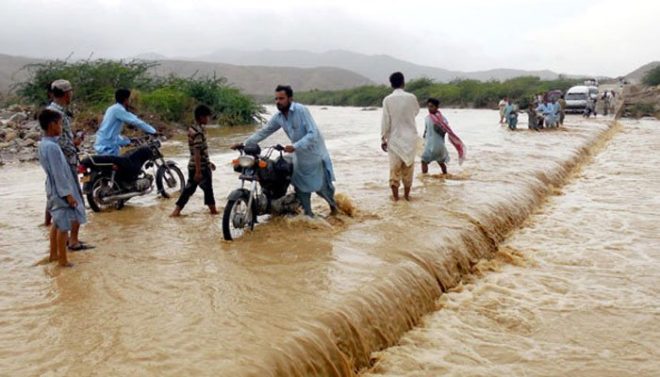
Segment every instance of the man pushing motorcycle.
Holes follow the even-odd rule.
[[[100,127],[96,135],[96,140],[94,146],[95,150],[98,155],[110,155],[119,156],[120,147],[125,146],[131,143],[130,139],[120,134],[125,123],[130,124],[139,128],[146,133],[156,135],[156,129],[147,123],[143,121],[134,114],[128,111],[131,92],[127,89],[120,89],[115,92],[115,97],[116,103],[108,108],[105,113]]]
[[[293,101],[293,89],[289,86],[279,85],[275,90],[275,100],[278,112],[272,116],[266,125],[247,139],[244,144],[256,144],[265,139],[281,128],[293,144],[285,146],[284,150],[288,153],[293,153],[293,174],[291,178],[291,182],[295,189],[297,198],[302,204],[305,214],[310,217],[314,216],[311,206],[311,193],[315,192],[328,203],[332,215],[337,214],[337,205],[334,197],[335,189],[333,184],[334,178],[333,166],[324,139],[310,113],[306,107]],[[241,144],[234,144],[231,149],[238,149]]]

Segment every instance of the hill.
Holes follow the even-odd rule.
[[[246,51],[224,49],[205,56],[198,57],[199,60],[219,62],[230,64],[242,65],[282,66],[308,68],[317,67],[337,67],[352,71],[364,76],[377,83],[386,83],[389,74],[395,71],[402,71],[410,79],[425,77],[442,82],[447,82],[459,78],[485,81],[490,80],[503,80],[523,76],[537,76],[544,80],[558,79],[559,74],[548,70],[536,71],[529,71],[514,69],[495,69],[483,71],[463,72],[416,64],[386,55],[368,55],[342,50],[333,50],[321,53],[298,50],[278,51],[274,50]]]
[[[625,78],[632,83],[636,84],[641,82],[642,78],[646,75],[646,73],[658,66],[660,66],[660,61],[656,61],[644,65],[626,75]]]
[[[0,54],[0,93],[5,93],[8,91],[12,84],[22,81],[26,78],[26,72],[21,70],[25,65],[42,61],[38,59]]]
[[[157,75],[166,75],[173,74],[178,76],[187,77],[194,75],[215,75],[227,78],[229,83],[253,95],[271,95],[276,84],[291,84],[296,91],[308,91],[313,89],[326,90],[335,90],[351,88],[356,86],[372,84],[370,80],[358,74],[343,69],[327,67],[317,68],[267,67],[253,66],[239,66],[227,64],[177,60],[156,60],[160,65],[152,69],[153,73]],[[12,85],[25,79],[27,73],[20,69],[28,64],[43,61],[39,59],[13,56],[0,54],[0,93],[6,93]]]

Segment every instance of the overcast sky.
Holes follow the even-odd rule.
[[[419,64],[464,71],[498,68],[549,69],[557,72],[614,76],[623,75],[653,60],[660,60],[660,2],[653,0],[529,0],[377,1],[355,0],[266,0],[262,1],[178,0],[0,0],[0,53],[38,57],[65,57],[73,52],[75,57],[128,57],[147,52],[155,52],[171,57],[194,57],[224,48],[247,50],[273,49],[278,50],[298,49],[319,52],[335,49],[342,49],[369,54],[386,54]]]

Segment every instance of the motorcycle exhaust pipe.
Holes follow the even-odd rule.
[[[142,196],[151,193],[153,190],[153,186],[147,190],[143,192],[134,192],[128,193],[109,196],[103,198],[103,200],[107,202],[110,201],[126,200],[137,196]]]

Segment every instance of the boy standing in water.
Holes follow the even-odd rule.
[[[212,183],[212,175],[211,171],[215,170],[215,165],[209,160],[207,139],[204,126],[208,124],[212,113],[209,107],[202,105],[198,105],[194,112],[195,124],[188,129],[188,138],[191,157],[188,165],[189,175],[187,183],[180,197],[176,203],[176,206],[170,217],[178,217],[181,211],[199,186],[204,192],[204,202],[209,208],[211,215],[218,214],[215,204]]]
[[[66,245],[68,237],[68,233],[72,228],[74,223],[82,224],[87,221],[79,188],[75,184],[75,179],[66,159],[58,143],[59,138],[62,132],[62,115],[56,111],[45,109],[39,114],[39,122],[44,134],[38,147],[38,154],[40,163],[46,175],[47,208],[52,218],[52,224],[50,234],[50,262],[57,260],[61,267],[68,267],[72,266],[67,259]]]

